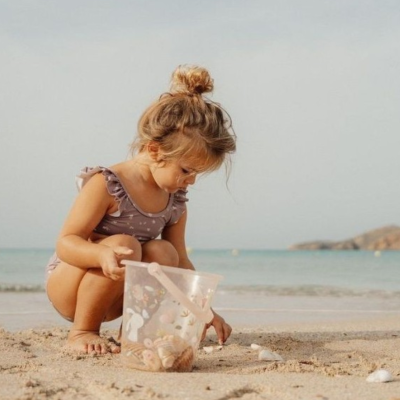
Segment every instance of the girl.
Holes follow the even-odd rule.
[[[188,186],[194,184],[198,174],[212,171],[229,162],[229,155],[236,150],[235,136],[231,128],[230,118],[219,105],[205,98],[202,94],[213,91],[213,81],[205,68],[184,66],[177,68],[173,74],[170,92],[164,94],[143,113],[138,123],[138,136],[132,146],[133,158],[108,168],[86,168],[78,177],[78,185],[81,190],[64,224],[56,245],[56,253],[48,266],[47,293],[52,304],[63,317],[73,322],[67,341],[68,346],[79,352],[103,354],[109,352],[116,353],[120,351],[118,344],[100,337],[101,322],[116,319],[122,315],[124,279],[125,268],[119,263],[123,259],[151,262],[182,268],[195,269],[187,256],[184,234],[187,217],[186,206],[186,194]],[[213,325],[221,345],[230,336],[231,328],[222,317],[214,313]]]

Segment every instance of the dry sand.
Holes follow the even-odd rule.
[[[200,347],[193,373],[151,373],[138,371],[121,366],[119,355],[94,356],[84,355],[69,355],[62,351],[68,330],[67,326],[13,331],[0,328],[0,399],[123,399],[127,398],[142,399],[200,400],[256,399],[291,400],[295,399],[314,400],[400,400],[400,319],[398,315],[352,321],[309,322],[293,325],[288,323],[271,326],[234,327],[234,332],[224,347],[209,354],[203,350],[201,346],[216,346],[214,333],[210,333]],[[258,361],[258,352],[250,347],[253,342],[281,354],[285,361]],[[366,383],[366,376],[377,368],[385,368],[393,374],[394,381],[387,383]],[[102,333],[107,336],[116,335],[117,329],[108,329]]]
[[[119,355],[94,356],[66,354],[63,350],[69,324],[60,317],[49,304],[44,294],[38,293],[29,294],[1,293],[0,298],[0,399],[20,400],[53,399],[120,399],[221,400],[238,399],[247,400],[260,399],[283,400],[400,400],[400,312],[393,310],[389,312],[359,312],[328,310],[323,302],[307,299],[279,299],[286,309],[262,312],[226,310],[222,313],[233,326],[234,332],[224,347],[209,354],[203,350],[202,346],[216,346],[216,337],[211,331],[200,347],[193,373],[152,373],[133,370],[122,366]],[[366,383],[367,375],[379,367],[392,372],[394,380],[388,383]],[[258,360],[258,352],[250,347],[252,342],[280,354],[283,358],[282,362]],[[104,336],[116,336],[119,326],[117,322],[105,325]]]

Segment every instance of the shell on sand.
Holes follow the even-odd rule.
[[[262,361],[283,361],[283,359],[279,354],[266,349],[264,349],[259,352],[258,359]]]
[[[173,364],[170,370],[172,371],[179,372],[191,372],[193,367],[194,357],[194,352],[192,346],[188,346],[176,359]]]
[[[209,354],[213,352],[214,350],[215,349],[211,346],[204,346],[203,349],[207,354]]]
[[[382,383],[389,382],[393,380],[393,378],[392,374],[388,371],[384,369],[380,369],[376,370],[367,377],[366,381],[370,383]]]

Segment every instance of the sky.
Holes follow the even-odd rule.
[[[52,248],[76,195],[75,176],[84,166],[109,166],[127,159],[130,144],[135,136],[138,119],[147,106],[168,89],[171,72],[180,64],[196,64],[208,69],[216,84],[212,100],[219,102],[230,114],[237,137],[237,151],[232,160],[232,168],[228,181],[224,170],[200,178],[189,193],[187,234],[186,241],[191,248],[284,249],[295,243],[317,240],[341,240],[390,224],[400,225],[400,3],[396,0],[281,0],[204,0],[200,1],[176,0],[71,0],[57,1],[0,0],[0,163],[2,174],[0,189],[0,247],[33,247]]]

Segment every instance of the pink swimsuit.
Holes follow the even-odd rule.
[[[79,191],[91,177],[98,173],[102,173],[105,179],[108,192],[116,199],[119,205],[118,210],[112,214],[106,214],[94,230],[97,233],[109,236],[117,234],[126,234],[134,237],[143,244],[150,240],[156,239],[161,233],[165,227],[177,223],[179,219],[185,211],[187,198],[185,191],[179,191],[171,195],[168,203],[165,209],[160,212],[154,213],[148,213],[141,210],[129,196],[118,176],[111,170],[107,168],[101,167],[90,168],[86,166],[77,177],[76,181]],[[61,262],[55,253],[47,266],[47,272],[50,273]]]

